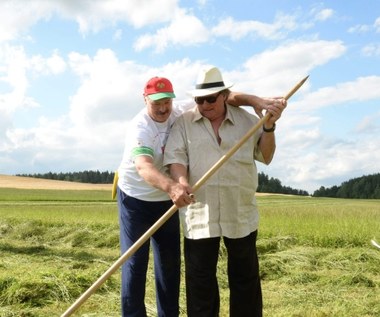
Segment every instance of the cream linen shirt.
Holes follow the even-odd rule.
[[[258,178],[255,160],[265,162],[257,144],[262,131],[260,128],[236,153],[219,168],[217,172],[206,181],[195,193],[196,202],[186,207],[180,209],[179,213],[185,236],[190,239],[198,239],[223,236],[230,238],[241,238],[258,229],[259,216],[255,196],[258,183]],[[189,183],[193,185],[224,155],[237,143],[258,120],[257,117],[240,108],[227,105],[226,117],[218,130],[221,141],[219,145],[210,122],[207,118],[202,117],[197,107],[179,117],[173,125],[165,148],[164,165],[169,165],[173,163],[178,163],[188,167],[189,175]]]

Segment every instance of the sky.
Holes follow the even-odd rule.
[[[9,175],[92,170],[115,171],[120,163],[129,122],[144,105],[142,93],[145,82],[153,76],[163,76],[172,80],[178,101],[189,98],[187,92],[194,87],[199,70],[206,65],[214,65],[220,69],[226,82],[234,83],[233,90],[265,97],[283,96],[306,75],[310,76],[304,85],[288,102],[288,106],[277,124],[276,135],[277,147],[275,156],[269,167],[258,162],[258,170],[281,181],[282,185],[313,192],[322,186],[330,187],[351,179],[380,172],[380,0],[347,1],[243,0],[226,1],[208,0],[189,1],[165,0],[83,0],[79,1],[57,0],[0,0],[0,173]]]

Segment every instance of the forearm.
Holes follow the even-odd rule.
[[[154,187],[163,191],[169,193],[171,189],[175,182],[168,176],[163,174],[152,164],[145,164],[142,166],[137,167],[137,170],[139,174],[145,181],[147,183]]]
[[[177,182],[184,185],[188,185],[187,174],[187,169],[185,165],[174,163],[176,164],[171,164],[169,168],[170,174],[172,179]]]
[[[180,208],[192,202],[193,200],[189,195],[192,191],[191,187],[184,183],[177,182],[156,168],[151,158],[147,156],[141,156],[136,158],[135,162],[135,166],[139,175],[143,178],[145,182],[154,187],[167,193],[172,201]]]
[[[257,96],[253,95],[236,92],[231,91],[228,96],[227,101],[228,104],[235,106],[241,106],[248,105],[256,107],[262,107],[263,101],[263,99]]]
[[[275,136],[276,123],[280,118],[284,109],[286,108],[287,104],[286,99],[281,98],[276,100],[279,101],[267,108],[270,115],[268,119],[263,126],[263,132],[260,138],[259,147],[261,151],[264,158],[266,164],[268,164],[272,161],[275,151],[276,147]]]
[[[262,98],[254,95],[241,93],[239,92],[234,92],[230,91],[230,92],[227,99],[227,103],[233,106],[249,106],[253,108],[255,112],[259,117],[263,116],[262,112],[267,109],[269,107],[267,106],[277,101],[274,99]]]
[[[272,160],[275,152],[276,147],[275,136],[274,132],[265,132],[263,131],[259,141],[259,147],[264,159],[265,163],[269,165]]]

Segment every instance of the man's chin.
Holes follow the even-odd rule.
[[[167,121],[169,117],[169,115],[156,115],[154,119],[156,122],[162,122],[160,123]]]

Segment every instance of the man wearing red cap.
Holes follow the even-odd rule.
[[[125,253],[174,203],[179,207],[186,206],[193,201],[190,196],[191,188],[174,181],[168,176],[166,167],[162,166],[164,150],[170,129],[176,119],[184,112],[196,106],[193,100],[179,105],[173,105],[174,91],[171,83],[168,79],[160,77],[154,77],[147,82],[144,91],[144,99],[146,106],[133,120],[127,131],[127,139],[122,161],[118,170],[119,175],[117,195],[119,212],[121,253]],[[122,266],[122,316],[146,317],[146,308],[144,303],[146,276],[149,257],[149,248],[152,244],[154,256],[154,269],[155,273],[157,310],[158,316],[170,317],[179,315],[180,255],[180,230],[178,213],[176,213],[152,235],[151,239],[132,255],[128,261]],[[253,105],[256,112],[260,112],[270,104],[277,101],[273,99],[263,99],[256,96],[230,92],[227,102],[233,105]]]

